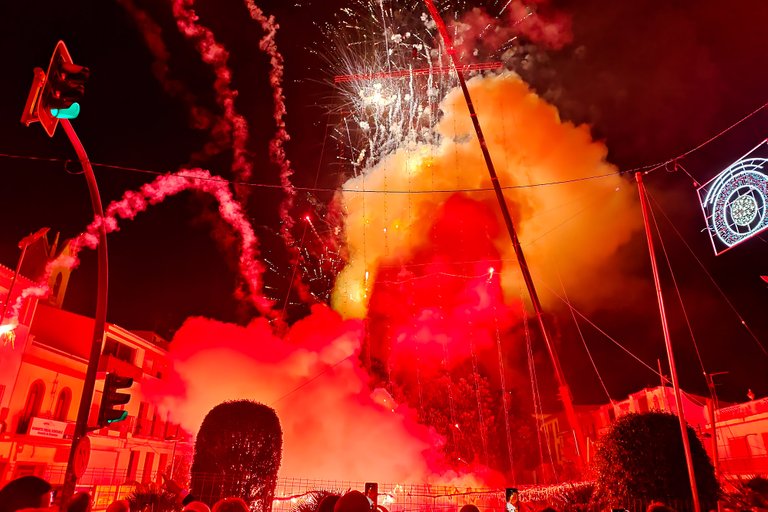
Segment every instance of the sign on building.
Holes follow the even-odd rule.
[[[53,420],[36,417],[33,417],[31,423],[29,431],[29,435],[54,439],[63,439],[68,423],[60,421]]]

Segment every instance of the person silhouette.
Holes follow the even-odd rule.
[[[517,488],[506,488],[506,512],[519,512],[519,493]]]

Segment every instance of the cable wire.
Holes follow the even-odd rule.
[[[686,307],[669,257],[653,208],[649,208],[654,227],[662,249],[670,276],[678,299],[687,328],[693,344],[702,373],[706,376],[706,369],[697,343]],[[658,207],[658,205],[646,187],[645,192],[646,196],[650,198],[652,203]]]
[[[588,347],[585,338],[571,306],[571,303],[569,299],[561,276],[558,269],[558,276],[565,300],[572,317],[573,321],[591,364],[600,383],[610,403],[613,403],[613,400],[598,369],[596,364]]]
[[[713,277],[682,235],[663,209],[659,206],[659,210],[666,219],[674,231],[688,250],[713,285],[717,290],[739,320],[741,324],[761,350],[764,355],[768,356],[768,350],[765,346],[755,334],[722,289],[717,283]]]

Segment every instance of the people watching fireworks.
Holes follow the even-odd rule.
[[[316,512],[333,512],[336,504],[340,497],[339,495],[333,494],[328,494],[322,498],[318,504]]]
[[[212,512],[250,512],[250,510],[243,499],[235,497],[228,497],[220,500],[213,505]]]
[[[506,488],[506,512],[519,512],[519,493],[517,488]]]
[[[122,500],[117,500],[113,502],[107,507],[106,512],[130,512],[130,503],[124,499],[120,499]]]
[[[192,500],[184,505],[182,512],[212,512],[208,505],[201,501],[196,500]]]
[[[367,497],[362,492],[355,490],[351,490],[340,497],[337,501],[334,507],[334,512],[371,512],[371,506]]]
[[[74,495],[69,501],[66,508],[66,512],[90,512],[92,507],[92,500],[90,494],[86,492],[79,492]]]
[[[15,512],[24,509],[42,509],[50,507],[52,502],[52,487],[47,481],[35,476],[24,476],[11,481],[0,490],[0,512]]]

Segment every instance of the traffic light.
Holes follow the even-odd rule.
[[[35,120],[39,120],[48,134],[52,137],[59,119],[72,119],[78,116],[80,111],[79,102],[84,94],[84,87],[89,75],[88,68],[74,64],[64,42],[59,41],[54,51],[47,71],[42,78],[42,89],[38,92],[35,88],[40,86],[37,74],[30,94],[33,111],[31,115],[26,112],[21,121],[28,125]],[[38,101],[33,101],[36,96]]]
[[[113,373],[107,373],[105,380],[103,394],[99,411],[98,420],[98,425],[100,429],[114,423],[127,419],[128,411],[117,409],[114,407],[126,404],[130,401],[130,394],[118,391],[124,388],[129,388],[133,383],[133,379],[129,377],[122,377]]]

